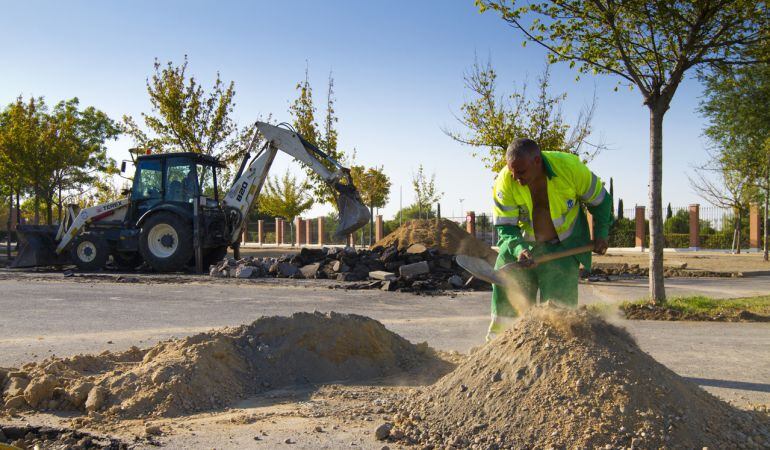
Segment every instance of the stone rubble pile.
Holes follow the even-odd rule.
[[[297,254],[274,257],[248,257],[237,260],[229,257],[209,268],[211,277],[236,278],[257,278],[328,279],[348,283],[332,286],[349,289],[380,289],[385,291],[418,292],[461,289],[485,290],[490,288],[489,284],[475,278],[457,264],[453,255],[445,254],[421,244],[414,244],[400,251],[396,246],[365,249],[326,247],[319,249],[302,248]]]

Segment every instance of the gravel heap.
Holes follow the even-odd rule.
[[[414,292],[460,289],[490,289],[488,284],[474,278],[456,263],[454,255],[443,253],[437,249],[416,243],[399,250],[396,245],[385,247],[377,246],[370,250],[347,248],[327,247],[320,249],[302,248],[298,254],[281,256],[277,258],[251,257],[236,260],[228,258],[210,268],[210,275],[214,277],[255,278],[267,277],[304,279],[329,279],[344,282],[355,282],[333,286],[348,289],[381,289],[387,291]]]
[[[277,387],[336,381],[360,381],[392,375],[399,375],[434,360],[433,352],[424,344],[416,346],[388,330],[379,322],[362,316],[332,313],[297,313],[289,317],[263,317],[249,325],[212,331],[181,339],[170,340],[142,350],[135,347],[120,353],[105,352],[97,355],[80,355],[68,358],[49,358],[40,363],[30,363],[18,369],[0,371],[0,385],[3,389],[0,410],[31,410],[79,411],[99,419],[179,416],[185,414],[221,408],[245,397]]]
[[[392,422],[380,425],[375,435],[378,439],[441,448],[637,448],[770,448],[770,425],[767,416],[734,408],[669,370],[642,351],[625,331],[587,313],[547,306],[532,309],[510,330],[476,351],[459,367],[433,385],[405,398]]]

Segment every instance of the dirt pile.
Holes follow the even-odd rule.
[[[431,361],[434,355],[426,345],[416,346],[388,330],[380,323],[366,317],[333,313],[297,313],[289,317],[264,317],[248,325],[203,333],[186,338],[163,342],[143,351],[135,347],[123,353],[104,352],[98,355],[81,355],[63,359],[50,358],[38,364],[28,364],[17,370],[0,373],[0,386],[4,386],[4,409],[77,410],[99,418],[132,418],[154,416],[174,416],[224,407],[242,398],[276,387],[335,381],[358,381],[403,373]]]
[[[447,219],[429,219],[427,220],[412,220],[406,223],[376,243],[374,247],[389,247],[395,245],[400,250],[404,250],[414,244],[422,244],[429,248],[434,248],[442,253],[452,255],[462,254],[487,259],[493,264],[497,256],[490,246],[469,234],[454,222]]]
[[[642,276],[646,277],[649,273],[649,267],[642,267],[638,264],[618,263],[601,263],[593,262],[590,272],[586,272],[585,276],[594,276],[598,275],[607,276],[627,276],[638,277]],[[664,266],[664,277],[720,277],[718,278],[730,277],[735,278],[744,276],[742,272],[734,271],[716,271],[695,269],[687,268],[687,263],[683,263],[673,266],[668,265]]]
[[[640,349],[626,332],[586,313],[548,307],[533,309],[512,329],[478,350],[454,371],[420,393],[404,400],[393,422],[381,425],[377,434],[379,439],[415,443],[442,448],[448,446],[462,448],[632,448],[769,448],[770,440],[767,418],[737,409],[719,400],[660,364]]]

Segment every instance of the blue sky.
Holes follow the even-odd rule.
[[[308,66],[317,106],[324,103],[327,76],[334,74],[341,148],[357,150],[359,164],[382,165],[394,183],[389,205],[382,211],[388,218],[398,209],[400,187],[405,207],[414,200],[410,181],[419,164],[435,174],[438,186],[445,194],[441,202],[443,215],[460,215],[460,198],[465,210],[489,211],[489,193],[493,175],[464,147],[445,136],[441,128],[460,129],[454,117],[469,94],[463,86],[463,75],[478,54],[482,60],[490,57],[499,75],[499,87],[505,91],[528,78],[532,85],[544,66],[545,51],[531,44],[523,49],[520,36],[493,13],[478,14],[471,0],[419,1],[130,1],[44,1],[4,2],[0,26],[0,103],[11,103],[19,94],[45,96],[50,104],[74,96],[116,118],[150,111],[144,81],[152,72],[153,60],[181,62],[185,54],[190,58],[189,71],[208,86],[218,70],[224,80],[236,81],[235,118],[241,126],[270,113],[278,122],[291,120],[287,108],[296,95],[295,86]],[[648,113],[638,92],[625,89],[613,92],[616,78],[585,76],[576,83],[575,72],[560,64],[552,69],[553,92],[567,92],[564,115],[574,119],[596,91],[598,106],[593,123],[594,137],[611,146],[590,164],[602,179],[614,178],[616,198],[623,198],[626,207],[647,203],[648,157]],[[703,120],[696,111],[702,91],[696,80],[687,79],[677,93],[664,124],[664,201],[677,206],[700,201],[688,185],[687,174],[705,159],[707,142],[702,137]],[[132,141],[122,138],[110,145],[110,154],[117,160],[125,158]],[[283,157],[276,162],[273,175],[297,166]],[[317,206],[309,215],[320,214],[327,208]]]

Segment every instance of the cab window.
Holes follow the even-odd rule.
[[[166,201],[192,203],[197,195],[198,187],[197,175],[194,164],[192,164],[188,158],[168,158],[167,162]]]
[[[160,199],[162,190],[162,166],[161,161],[155,160],[146,160],[139,163],[137,169],[132,197],[135,199]]]

